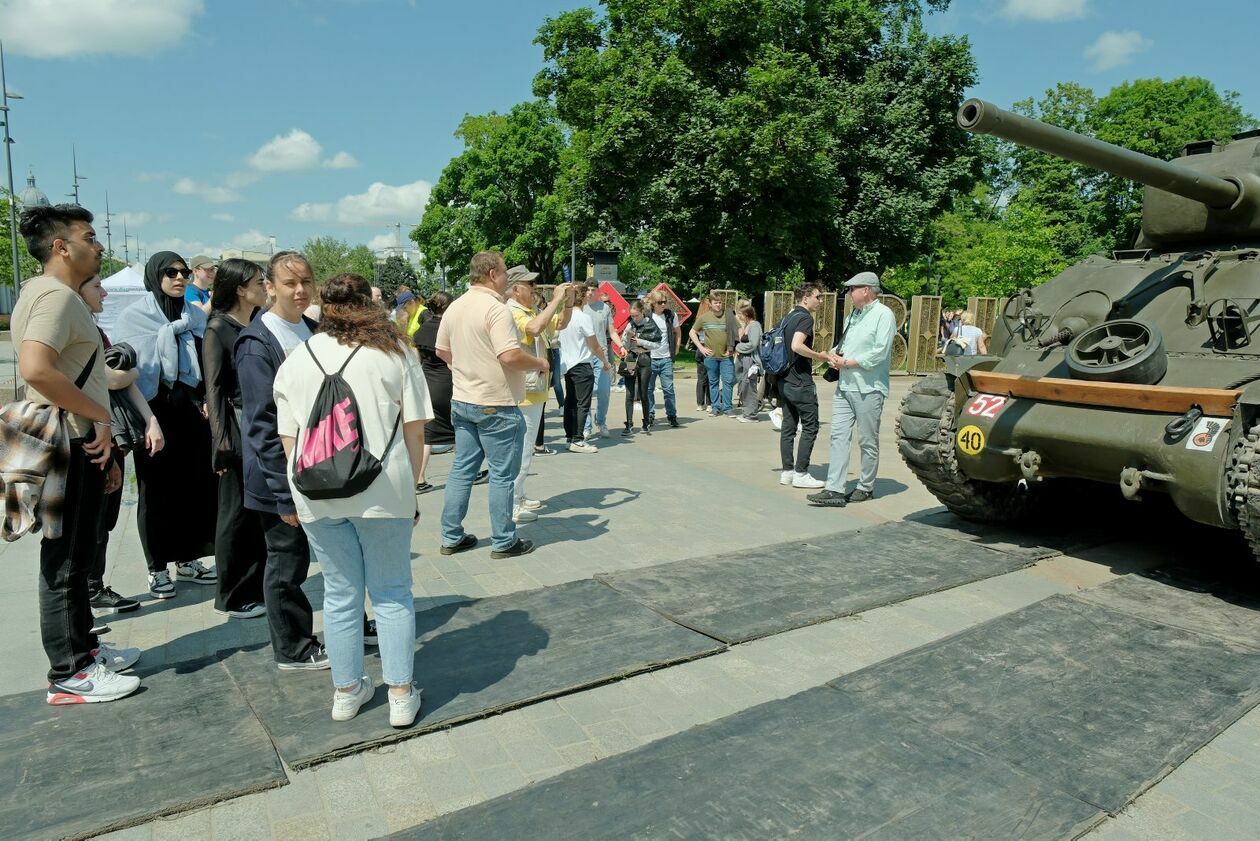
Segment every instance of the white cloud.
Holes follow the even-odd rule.
[[[269,236],[255,229],[250,229],[231,238],[228,244],[228,247],[244,250],[265,250],[269,244]]]
[[[228,213],[214,213],[211,217],[213,220],[223,222],[230,223],[235,221],[235,215]]]
[[[290,218],[299,221],[310,222],[325,221],[331,218],[333,207],[332,203],[303,203],[290,212]]]
[[[242,198],[239,193],[225,187],[210,185],[185,177],[177,180],[172,186],[172,190],[177,194],[195,196],[200,198],[207,202],[218,204],[238,201]]]
[[[349,152],[341,151],[321,162],[323,147],[311,134],[299,128],[292,128],[287,135],[277,135],[250,156],[247,161],[253,169],[263,172],[298,171],[320,167],[335,169],[355,168],[360,164]],[[245,174],[236,174],[232,177],[249,177]],[[246,182],[235,186],[245,186]]]
[[[324,161],[322,165],[326,168],[337,169],[355,168],[359,166],[359,162],[349,152],[341,151],[331,158]]]
[[[378,251],[397,247],[397,238],[395,233],[387,233],[374,236],[368,243],[368,247],[373,251]]]
[[[225,184],[231,188],[242,188],[251,185],[259,180],[260,176],[256,173],[241,171],[236,171],[228,175],[225,179]]]
[[[1015,20],[1027,20],[1041,22],[1057,22],[1082,18],[1087,14],[1088,0],[1006,0],[1001,14]]]
[[[119,224],[125,221],[126,225],[131,229],[142,227],[154,220],[153,214],[146,212],[115,211],[114,216],[119,220]]]
[[[336,204],[336,215],[339,222],[351,225],[368,225],[419,219],[433,187],[428,181],[419,180],[408,184],[393,186],[374,181],[365,193],[343,196]]]
[[[74,58],[95,54],[151,56],[180,46],[189,32],[193,16],[203,14],[203,0],[92,0],[71,5],[53,0],[0,0],[0,32],[4,33],[6,50],[16,54],[39,58]]]
[[[1110,31],[1104,33],[1084,51],[1085,56],[1092,61],[1092,68],[1096,71],[1103,71],[1115,68],[1128,63],[1139,53],[1149,49],[1153,46],[1153,42],[1134,30]]]

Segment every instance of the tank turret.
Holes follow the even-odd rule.
[[[1188,144],[1177,162],[1167,162],[1001,109],[983,100],[971,99],[962,104],[957,115],[957,124],[968,132],[989,134],[1137,182],[1145,185],[1142,232],[1135,247],[1158,248],[1168,246],[1205,245],[1260,239],[1260,133],[1248,132],[1235,136],[1233,142],[1221,144],[1211,140]]]

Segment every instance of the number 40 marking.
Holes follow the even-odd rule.
[[[996,419],[1000,412],[1011,399],[1007,396],[984,394],[978,394],[966,408],[967,415]]]

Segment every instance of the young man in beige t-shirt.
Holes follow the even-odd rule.
[[[29,252],[43,264],[43,274],[25,282],[11,318],[12,337],[29,401],[63,409],[70,441],[61,537],[41,540],[38,586],[42,641],[49,661],[47,702],[56,705],[112,701],[136,691],[140,679],[118,673],[133,666],[140,655],[139,649],[113,649],[91,634],[93,622],[86,579],[96,556],[96,531],[104,496],[121,486],[121,471],[111,460],[112,439],[102,340],[79,288],[99,271],[103,246],[96,240],[90,212],[75,205],[31,208],[23,214],[20,228]]]
[[[525,398],[525,371],[534,370],[547,374],[549,363],[522,350],[514,321],[503,300],[508,284],[507,268],[499,252],[480,252],[470,261],[469,290],[451,304],[443,315],[436,342],[436,354],[450,365],[452,376],[451,418],[456,437],[456,453],[446,484],[442,523],[442,555],[448,555],[474,548],[478,539],[463,529],[472,485],[483,458],[489,466],[489,504],[492,535],[492,558],[497,559],[529,554],[534,548],[532,541],[518,538],[512,516],[514,484],[520,468],[525,420],[518,406]]]

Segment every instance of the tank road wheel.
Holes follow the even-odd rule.
[[[1260,560],[1260,460],[1256,457],[1260,446],[1260,423],[1251,426],[1235,445],[1227,475],[1231,507],[1239,527],[1251,548],[1254,559]]]
[[[1166,373],[1168,362],[1160,331],[1155,326],[1134,320],[1117,320],[1102,323],[1081,333],[1067,347],[1066,360],[1071,376],[1075,379],[1152,385],[1157,384]]]
[[[1012,521],[1025,511],[1028,494],[1016,492],[1014,484],[1001,484],[971,480],[960,471],[956,460],[953,397],[943,374],[924,378],[914,385],[901,404],[896,429],[899,450],[906,464],[934,496],[952,512],[965,519],[989,523]]]

